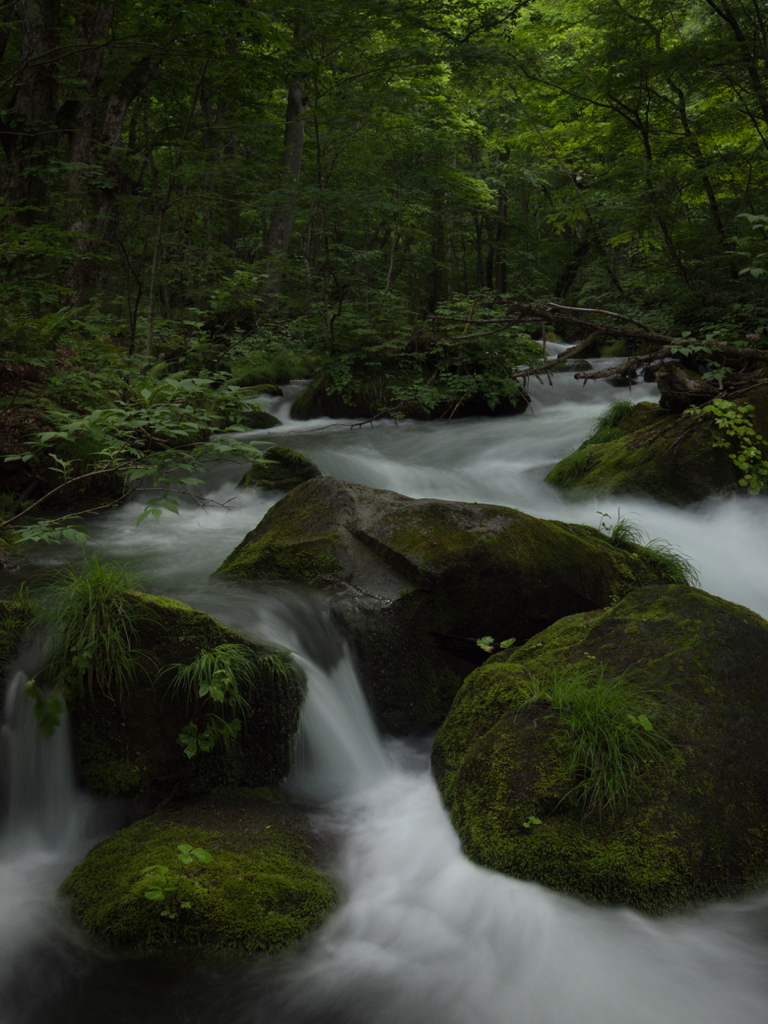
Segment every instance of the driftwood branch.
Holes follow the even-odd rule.
[[[532,376],[538,376],[545,373],[548,375],[554,367],[560,365],[566,361],[577,357],[589,348],[593,342],[596,335],[592,333],[576,345],[566,350],[557,357],[531,368],[527,368],[510,375],[513,378],[523,378],[527,379]]]
[[[682,354],[689,350],[705,350],[708,355],[739,360],[768,362],[768,350],[729,345],[724,342],[712,342],[691,337],[681,338],[661,333],[635,321],[640,327],[632,327],[615,324],[601,324],[581,316],[572,315],[576,312],[597,313],[627,319],[621,315],[602,310],[593,310],[580,307],[561,307],[554,303],[538,306],[500,298],[499,303],[515,315],[509,322],[546,321],[559,328],[568,327],[581,329],[592,341],[598,334],[608,334],[644,343],[653,342],[659,344],[656,349],[647,355],[630,357],[621,363],[604,370],[576,373],[574,378],[585,380],[604,378],[624,374],[635,366]],[[572,358],[575,353],[574,349],[562,354],[562,358]],[[559,308],[572,312],[557,312]]]
[[[600,314],[628,321],[635,324],[647,332],[652,330],[642,322],[631,317],[611,311],[593,308],[565,306],[557,303],[549,302],[546,308],[553,309],[559,309],[569,311],[574,311]]]

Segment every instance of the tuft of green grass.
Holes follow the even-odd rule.
[[[141,589],[139,578],[117,562],[100,563],[96,557],[86,560],[81,571],[65,570],[42,593],[40,604],[32,620],[32,627],[42,629],[48,649],[46,673],[64,695],[85,690],[92,694],[96,685],[108,696],[122,703],[138,675],[139,661],[149,656],[138,648],[139,622],[145,614],[138,602],[130,602],[129,592]]]
[[[627,516],[622,516],[619,508],[615,524],[610,529],[601,524],[601,529],[614,545],[624,550],[640,555],[658,571],[664,583],[700,587],[700,578],[699,573],[693,562],[670,543],[660,538],[648,539],[647,534],[634,520]],[[602,520],[610,517],[605,513],[599,513]]]
[[[549,706],[557,714],[571,745],[570,772],[577,782],[562,799],[580,808],[585,815],[609,813],[613,815],[628,805],[633,793],[645,786],[644,776],[651,764],[671,755],[674,749],[672,742],[657,732],[644,712],[642,695],[631,686],[624,677],[606,678],[603,669],[584,662],[566,666],[546,680],[533,680],[530,689],[520,693],[519,710],[535,705]]]
[[[628,399],[617,399],[594,421],[590,433],[579,447],[579,451],[591,445],[603,443],[617,439],[623,432],[617,428],[621,422],[634,408],[634,403]]]
[[[641,527],[628,516],[622,516],[619,509],[616,521],[610,530],[608,535],[612,543],[616,546],[621,548],[630,549],[635,546],[642,545],[646,537]]]
[[[661,574],[666,583],[700,587],[700,576],[692,561],[680,552],[672,545],[661,539],[653,539],[644,544],[644,552],[647,560],[650,560]]]

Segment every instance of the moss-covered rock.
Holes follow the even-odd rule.
[[[135,683],[121,695],[104,693],[96,678],[94,687],[71,694],[68,700],[73,726],[76,761],[83,783],[99,795],[158,799],[164,795],[203,792],[222,785],[256,786],[281,780],[289,772],[303,695],[303,684],[287,652],[247,640],[206,614],[169,598],[133,593],[128,598],[137,614],[139,671]],[[204,728],[208,713],[216,709],[208,700],[181,692],[174,687],[175,665],[191,664],[200,654],[224,644],[242,644],[252,652],[256,682],[247,697],[251,709],[235,745],[187,757],[177,739],[185,724],[192,722]]]
[[[711,420],[669,414],[653,403],[643,402],[613,427],[611,436],[605,441],[598,435],[556,464],[545,479],[561,490],[578,494],[632,494],[649,496],[663,502],[683,506],[716,494],[738,490],[740,473],[730,458],[728,450],[714,447],[714,442],[723,436]]]
[[[264,382],[257,373],[246,373],[232,380],[234,385],[243,388],[249,388],[249,393],[256,395],[268,395],[274,397],[282,397],[284,393],[282,387],[275,383]]]
[[[305,481],[322,475],[320,469],[304,455],[290,448],[279,446],[271,446],[263,451],[266,462],[259,461],[254,463],[251,468],[241,480],[238,486],[269,490],[280,490],[287,491]]]
[[[257,406],[254,406],[250,408],[242,410],[238,415],[238,421],[248,428],[253,430],[260,429],[267,429],[272,427],[281,425],[281,421],[273,415]]]
[[[396,733],[420,732],[438,725],[464,678],[482,656],[475,639],[483,636],[527,638],[564,615],[605,606],[634,588],[665,579],[645,549],[620,550],[594,528],[538,519],[504,507],[427,499],[419,500],[322,476],[299,485],[270,509],[262,521],[227,558],[217,572],[241,579],[293,580],[332,592],[333,611],[354,650],[361,676],[378,719],[386,731]]]
[[[565,617],[518,649],[495,655],[468,677],[434,742],[432,768],[466,853],[476,862],[506,873],[599,901],[621,903],[654,914],[690,902],[729,896],[761,883],[768,873],[768,763],[764,753],[768,723],[768,623],[750,610],[690,588],[669,586],[638,589],[610,609]],[[648,758],[627,803],[618,805],[615,814],[584,811],[572,798],[579,779],[572,767],[573,735],[560,712],[543,699],[521,709],[521,696],[535,680],[547,686],[571,665],[589,665],[609,678],[620,676],[635,695],[638,714],[644,714],[660,737],[671,742],[659,758]]]
[[[198,947],[255,953],[277,951],[319,925],[337,900],[332,881],[317,869],[316,838],[308,826],[305,815],[269,792],[238,789],[222,791],[184,806],[167,808],[118,832],[96,846],[66,880],[62,889],[71,896],[73,916],[93,938],[120,948],[143,951]],[[150,884],[143,870],[156,864],[170,868],[167,885],[179,885],[161,901],[146,898]],[[212,856],[210,862],[182,865],[178,858],[178,844],[201,848]]]

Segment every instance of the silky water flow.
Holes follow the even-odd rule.
[[[319,930],[294,949],[253,963],[160,966],[94,951],[68,919],[56,887],[99,830],[107,830],[106,810],[76,791],[66,727],[50,742],[36,735],[23,665],[8,680],[2,742],[5,818],[0,861],[0,1024],[387,1024],[764,1024],[768,1017],[768,897],[761,895],[655,921],[619,908],[599,908],[478,867],[464,858],[429,772],[428,742],[383,740],[377,734],[347,651],[317,596],[273,585],[252,589],[208,576],[278,497],[241,493],[230,503],[239,469],[220,465],[209,474],[210,495],[230,508],[193,509],[136,527],[136,505],[105,516],[92,531],[99,558],[118,558],[144,571],[150,589],[177,597],[252,635],[290,648],[310,683],[290,788],[316,806],[318,826],[336,837],[339,852],[333,868],[341,892],[339,907]],[[587,391],[561,377],[554,389],[536,389],[531,411],[522,417],[443,424],[387,424],[355,431],[325,420],[273,428],[262,437],[298,448],[335,476],[408,494],[511,505],[537,515],[599,525],[601,514],[618,515],[618,503],[604,507],[562,499],[542,481],[548,467],[585,436],[591,422],[616,394],[604,384]],[[699,564],[704,588],[768,614],[768,588],[761,567],[768,564],[764,499],[734,497],[682,511],[628,498],[619,505],[651,534],[673,542]],[[646,385],[632,392],[632,400],[655,397]]]

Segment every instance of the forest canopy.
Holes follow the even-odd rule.
[[[530,316],[493,327],[517,303],[543,309],[548,303],[620,312],[667,339],[695,335],[711,342],[762,349],[768,244],[768,13],[762,5],[720,0],[539,0],[305,0],[297,6],[236,0],[8,0],[0,5],[0,220],[0,341],[5,450],[19,456],[25,445],[19,414],[32,367],[55,385],[47,420],[28,416],[25,426],[82,437],[72,418],[93,408],[93,395],[77,400],[77,371],[101,358],[115,377],[102,381],[99,402],[113,410],[133,394],[155,393],[144,378],[178,374],[209,390],[323,374],[331,391],[352,395],[364,364],[384,379],[377,409],[456,409],[470,377],[482,379],[488,408],[520,399],[512,373],[494,374],[494,364],[532,365],[531,342],[552,328]],[[170,437],[153,424],[153,451]]]
[[[714,319],[762,299],[766,226],[768,99],[764,54],[768,15],[761,6],[705,0],[596,0],[493,2],[310,0],[294,8],[234,0],[182,3],[172,0],[15,0],[0,7],[2,175],[2,302],[30,313],[97,304],[106,327],[119,324],[134,348],[176,330],[191,308],[222,321],[231,313],[301,315],[303,336],[330,343],[333,323],[424,315],[455,295],[487,289],[529,302],[551,297],[582,305],[641,310],[660,328]]]

